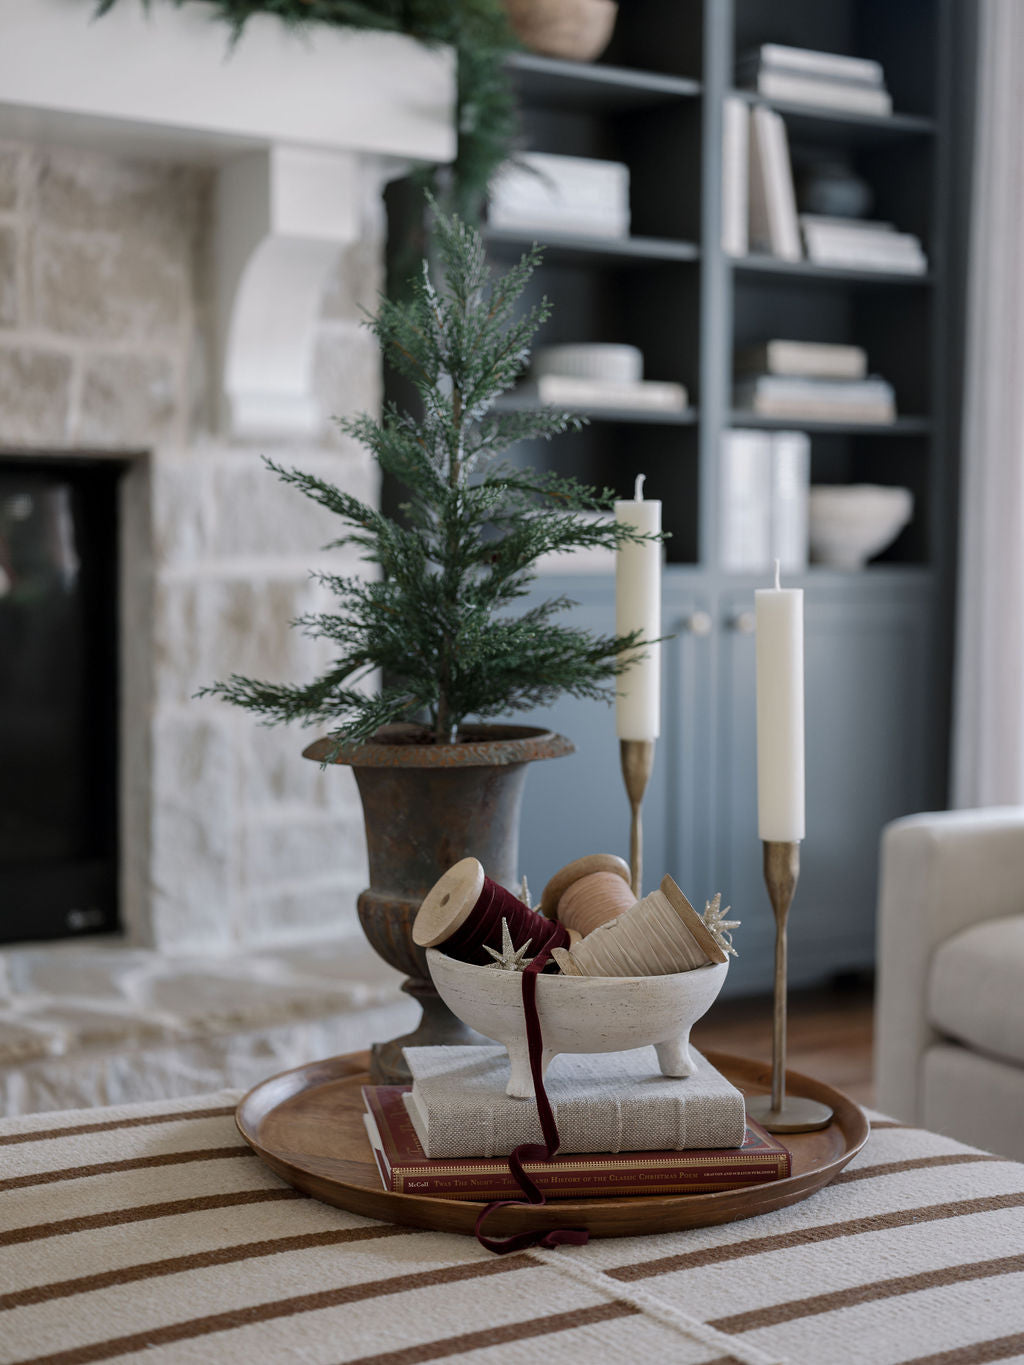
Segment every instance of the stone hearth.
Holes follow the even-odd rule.
[[[128,138],[101,125],[89,147],[90,121],[46,116],[39,133],[0,140],[0,451],[45,457],[89,452],[130,458],[122,489],[122,623],[121,938],[0,950],[0,1102],[13,1112],[241,1084],[323,1053],[361,1046],[409,1025],[415,1009],[398,991],[400,978],[363,946],[353,904],[366,878],[360,807],[350,772],[320,769],[299,757],[308,734],[260,728],[251,718],[193,693],[233,671],[289,681],[311,676],[327,659],[322,647],[286,626],[291,618],[326,604],[309,570],[361,571],[350,553],[320,551],[336,532],[334,520],[261,468],[260,453],[315,471],[365,500],[376,497],[376,473],[365,452],[338,434],[330,415],[376,409],[380,400],[379,356],[360,319],[382,285],[383,223],[381,163],[347,155],[343,210],[349,227],[316,262],[331,261],[309,330],[308,374],[289,377],[309,392],[282,393],[265,406],[253,385],[253,339],[237,332],[253,312],[244,296],[226,323],[224,225],[226,184],[237,199],[222,129],[199,155]],[[223,57],[224,32],[172,10],[160,22],[179,24]],[[271,196],[286,195],[294,167],[271,148]],[[68,9],[42,0],[25,7],[27,29]],[[257,243],[250,264],[265,272],[268,253]],[[276,250],[291,228],[270,225]],[[246,130],[241,149],[252,157],[255,138]],[[431,118],[448,112],[435,98]]]

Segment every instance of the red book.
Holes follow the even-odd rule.
[[[784,1178],[791,1174],[791,1153],[748,1117],[744,1144],[737,1149],[681,1150],[603,1154],[558,1155],[550,1161],[524,1162],[525,1168],[548,1197],[572,1199],[642,1195],[664,1195],[727,1190]],[[489,1200],[522,1195],[503,1158],[431,1159],[425,1155],[403,1101],[407,1086],[364,1086],[362,1091],[366,1112],[363,1118],[385,1190],[393,1192],[468,1200]]]

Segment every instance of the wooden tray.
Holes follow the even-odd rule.
[[[361,1085],[368,1083],[368,1053],[354,1053],[310,1064],[268,1079],[249,1092],[239,1104],[235,1120],[242,1136],[273,1170],[296,1188],[323,1201],[377,1220],[470,1235],[483,1203],[393,1193],[383,1190],[364,1127]],[[830,1182],[863,1146],[870,1130],[864,1113],[851,1099],[825,1083],[787,1071],[787,1092],[824,1101],[834,1109],[835,1120],[825,1130],[785,1136],[793,1157],[791,1177],[732,1191],[560,1201],[544,1206],[497,1210],[486,1225],[489,1236],[504,1236],[527,1230],[585,1226],[593,1236],[623,1236],[653,1233],[730,1222],[798,1202]],[[770,1091],[770,1067],[764,1062],[708,1051],[706,1058],[747,1095]]]

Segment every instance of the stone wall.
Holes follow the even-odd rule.
[[[315,470],[367,500],[376,496],[375,474],[366,454],[338,435],[327,419],[380,404],[377,348],[358,322],[360,305],[371,304],[380,285],[383,223],[379,197],[366,193],[363,237],[342,257],[323,305],[315,376],[325,420],[316,440],[300,447],[244,447],[212,435],[208,249],[211,179],[208,171],[66,150],[0,143],[0,449],[49,455],[98,451],[131,457],[123,483],[123,867],[122,912],[130,942],[162,949],[216,951],[355,931],[354,897],[365,880],[361,819],[352,776],[340,768],[324,773],[298,756],[308,734],[262,729],[247,715],[193,695],[198,688],[235,670],[293,682],[309,677],[326,658],[322,647],[287,627],[290,618],[324,604],[307,571],[324,566],[351,573],[355,560],[319,550],[337,531],[332,518],[277,482],[260,464],[260,452]]]

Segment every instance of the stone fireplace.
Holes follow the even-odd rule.
[[[14,1112],[247,1083],[273,1070],[368,1041],[404,1025],[415,1010],[397,993],[399,978],[362,944],[353,904],[366,879],[361,815],[351,774],[302,761],[303,732],[266,729],[195,691],[233,671],[289,681],[308,677],[326,661],[322,648],[286,623],[325,602],[309,570],[360,571],[351,554],[320,549],[337,534],[333,519],[265,471],[260,454],[313,471],[370,501],[377,493],[373,464],[329,419],[380,405],[379,354],[359,319],[382,285],[384,182],[413,162],[450,157],[451,64],[447,56],[383,34],[295,40],[267,20],[225,65],[225,36],[196,5],[145,17],[127,4],[96,24],[64,0],[26,0],[0,51],[0,211],[0,459],[123,461],[119,492],[119,935],[0,950],[0,1109]],[[270,70],[283,127],[275,130],[263,96]],[[57,59],[33,68],[46,42]],[[182,99],[185,71],[199,83]],[[138,61],[155,63],[139,81]]]

